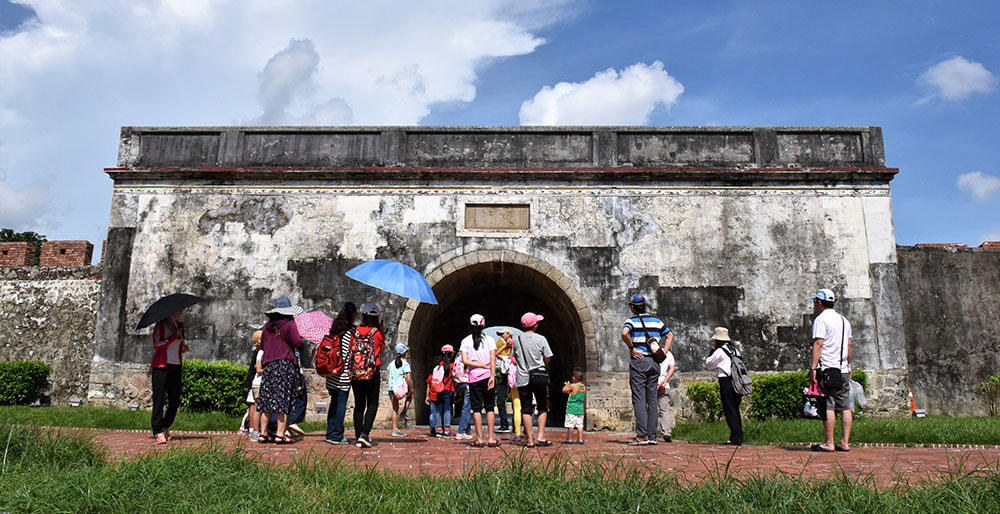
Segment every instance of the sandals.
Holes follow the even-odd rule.
[[[477,448],[485,448],[486,446],[486,444],[478,442],[472,442],[471,444],[470,442],[470,447]]]
[[[499,441],[495,440],[487,443],[486,446],[492,448],[498,448],[501,446]]]
[[[547,440],[543,441],[537,441],[535,442],[535,446],[540,447],[548,447],[553,445],[554,444],[550,441]]]
[[[839,444],[835,446],[835,451],[840,452],[850,452],[850,449]]]
[[[825,448],[820,444],[814,444],[810,446],[811,450],[815,452],[824,452],[831,453],[835,451],[827,448]]]
[[[293,438],[282,436],[278,436],[273,439],[274,444],[283,445],[292,444],[297,441]]]

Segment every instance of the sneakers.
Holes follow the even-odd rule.
[[[449,429],[451,428],[446,428],[441,434],[440,432],[440,437],[448,438],[452,438],[456,435]]]
[[[667,443],[673,442],[672,441],[672,437],[669,435],[663,435],[663,441]]]
[[[510,441],[523,441],[524,439],[524,437],[519,435],[515,435],[510,438]]]
[[[428,437],[432,438],[441,437],[441,435],[433,429],[429,431]]]
[[[405,433],[399,430],[393,430],[391,434],[391,436],[396,437],[405,437],[406,435]]]
[[[250,436],[250,442],[259,442],[259,438],[260,436],[259,432],[258,432],[254,430],[250,430],[249,432]]]
[[[374,443],[371,441],[370,436],[362,435],[357,440],[356,446],[360,448],[370,448],[374,446]]]
[[[163,433],[165,436],[167,441],[171,440],[173,438],[169,429],[163,429]]]
[[[510,433],[511,431],[512,430],[508,427],[502,427],[496,430],[495,429],[495,433]]]
[[[325,442],[329,444],[336,445],[341,445],[350,444],[350,441],[345,437],[344,437],[339,440],[325,439]]]
[[[648,439],[645,444],[648,445],[656,445],[658,444],[655,438],[651,438],[653,439]]]
[[[455,439],[460,440],[471,440],[475,437],[469,434],[467,434],[459,433],[455,435]]]
[[[166,444],[167,442],[167,437],[162,433],[155,435],[155,444],[161,445],[162,444]]]

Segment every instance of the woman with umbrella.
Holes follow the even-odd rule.
[[[189,351],[184,339],[184,324],[178,320],[182,313],[179,309],[166,318],[156,323],[152,335],[154,353],[151,365],[152,399],[152,407],[151,426],[157,444],[165,444],[171,437],[169,429],[175,418],[180,402],[181,385],[182,353]],[[169,402],[164,414],[164,399]]]
[[[175,418],[180,402],[182,354],[188,350],[184,337],[184,324],[178,320],[183,310],[202,301],[200,297],[188,294],[178,293],[162,297],[151,305],[143,315],[136,327],[138,331],[155,323],[152,338],[154,352],[151,365],[152,403],[151,428],[157,444],[165,444],[171,437],[169,429]],[[164,399],[168,400],[166,414],[164,410]]]
[[[288,424],[288,415],[292,410],[292,403],[297,387],[304,387],[299,372],[295,350],[303,348],[303,342],[293,317],[304,312],[301,307],[293,306],[289,299],[283,296],[276,301],[275,308],[265,313],[269,319],[262,329],[263,369],[262,379],[257,408],[261,415],[260,427],[267,427],[272,415],[277,416],[277,431],[275,437],[262,433],[259,442],[264,443],[275,442],[281,444],[289,444],[294,441],[285,435]]]

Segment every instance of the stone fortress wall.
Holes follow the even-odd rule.
[[[904,274],[893,236],[889,184],[897,170],[886,167],[878,127],[637,127],[475,128],[469,127],[229,128],[123,128],[118,167],[107,169],[115,182],[101,295],[93,302],[97,315],[87,396],[92,403],[122,404],[145,399],[150,351],[147,331],[132,330],[144,307],[163,294],[184,290],[210,299],[188,312],[190,345],[194,357],[246,362],[249,336],[277,296],[285,294],[306,308],[334,312],[344,300],[382,304],[390,341],[410,344],[420,406],[427,361],[441,344],[461,339],[470,309],[484,313],[491,324],[513,325],[525,309],[546,314],[542,332],[554,342],[556,377],[574,365],[586,368],[589,385],[588,427],[626,428],[630,423],[626,354],[618,336],[630,293],[642,292],[676,334],[675,353],[683,382],[697,378],[711,326],[727,325],[746,348],[752,369],[760,372],[804,369],[808,360],[811,305],[806,299],[819,287],[832,287],[841,297],[837,307],[855,324],[855,365],[870,371],[874,415],[905,414],[907,386],[941,388],[927,373],[907,378],[908,359],[926,357],[913,349],[906,301],[915,282],[937,274],[931,257],[919,274]],[[439,306],[422,305],[370,289],[343,276],[348,268],[373,257],[400,260],[423,272],[435,288]],[[974,412],[976,401],[966,394],[961,405],[938,400],[932,410]],[[314,380],[312,402],[325,400],[320,380]],[[971,382],[989,366],[949,380]],[[971,319],[996,327],[997,316]],[[980,278],[955,272],[955,282]],[[902,255],[928,251],[903,248]]]

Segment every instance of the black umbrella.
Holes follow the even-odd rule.
[[[167,318],[174,313],[201,302],[203,299],[198,296],[180,293],[176,293],[161,298],[152,304],[146,311],[135,328],[138,330],[146,327]]]

